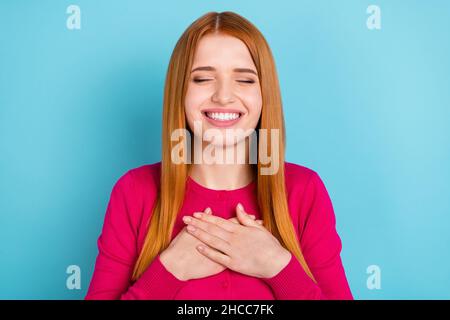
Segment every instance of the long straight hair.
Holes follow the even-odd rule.
[[[187,129],[185,116],[184,101],[196,47],[200,39],[206,34],[215,33],[225,34],[238,38],[246,44],[257,69],[262,93],[262,110],[257,129],[266,129],[268,133],[272,129],[278,129],[281,135],[278,145],[280,150],[275,150],[279,155],[279,170],[273,175],[263,175],[257,174],[257,198],[264,225],[279,241],[281,245],[291,252],[298,260],[309,277],[316,282],[303,256],[288,209],[285,181],[284,163],[285,145],[285,130],[280,89],[274,61],[270,48],[261,32],[248,20],[233,12],[209,12],[196,20],[187,28],[178,41],[171,56],[167,72],[164,92],[163,109],[161,174],[159,192],[153,208],[153,212],[147,224],[147,233],[144,243],[133,270],[132,280],[137,280],[156,256],[169,246],[176,218],[184,200],[186,183],[189,169],[188,164],[175,164],[171,159],[171,152],[177,143],[171,140],[171,133],[178,129]],[[259,174],[262,167],[259,156],[256,168]],[[267,139],[267,150],[272,150],[271,139]],[[260,139],[258,139],[258,151],[261,145]]]

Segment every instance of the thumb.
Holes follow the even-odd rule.
[[[228,220],[236,224],[240,224],[237,218],[235,217],[231,218]]]
[[[239,220],[235,217],[228,219],[230,221],[236,224],[240,224]],[[263,224],[263,220],[257,220],[255,221],[259,224],[258,225],[262,226]],[[253,219],[254,219],[256,218],[252,217],[252,215],[249,216]]]
[[[240,223],[247,226],[260,226],[259,224],[246,213],[241,203],[238,203],[237,208],[236,206],[237,217]]]

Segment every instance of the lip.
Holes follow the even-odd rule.
[[[235,109],[213,108],[207,108],[209,109],[204,109],[200,111],[203,113],[209,112],[226,113],[238,113],[242,114],[245,113],[241,110]]]
[[[215,109],[206,109],[201,111],[205,119],[214,126],[217,127],[228,127],[232,126],[237,123],[241,119],[244,114],[245,113],[241,111],[236,109],[225,109],[217,108]],[[210,118],[205,114],[209,112],[226,113],[239,113],[239,117],[235,119],[229,120],[215,120],[211,118]]]

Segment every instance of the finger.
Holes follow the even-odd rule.
[[[214,224],[229,232],[235,232],[236,230],[236,224],[232,222],[217,216],[205,214],[203,214],[200,212],[196,212],[192,215],[198,219]]]
[[[233,223],[237,224],[241,225],[240,224],[239,220],[235,217],[231,218],[227,220],[234,222]],[[263,220],[256,220],[256,221],[259,225],[263,225]]]
[[[205,245],[199,245],[195,248],[202,254],[213,261],[222,265],[226,267],[228,267],[230,262],[230,257],[224,254]]]
[[[203,220],[197,219],[191,216],[184,216],[182,221],[188,225],[193,226],[206,232],[222,239],[228,242],[228,241],[230,237],[231,233],[220,227],[216,225],[209,222]]]
[[[204,212],[207,214],[212,214],[212,211],[210,207],[209,207],[207,208],[206,208]]]
[[[238,203],[237,208],[236,206],[237,217],[241,224],[248,226],[259,226],[254,219],[250,218],[250,217],[245,211],[241,203]]]
[[[237,218],[235,217],[232,218],[228,220],[231,221],[236,224],[240,224]]]
[[[212,248],[216,249],[226,254],[230,252],[231,245],[229,243],[222,239],[206,232],[199,228],[197,228],[191,225],[188,225],[187,230],[188,232],[204,243]]]

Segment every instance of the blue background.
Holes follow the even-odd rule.
[[[450,112],[450,50],[448,34],[450,27],[450,6],[448,1],[335,1],[193,1],[179,0],[154,3],[150,1],[0,1],[0,299],[80,299],[84,297],[91,277],[97,252],[96,241],[101,229],[112,185],[128,169],[159,160],[162,96],[166,67],[176,41],[190,23],[206,12],[232,10],[250,19],[265,35],[274,53],[281,83],[287,128],[287,160],[315,169],[325,182],[333,202],[343,246],[342,257],[352,291],[357,299],[377,299],[450,298],[450,170],[449,126]],[[67,290],[66,285],[66,268],[74,263],[82,269],[81,290]],[[369,30],[366,26],[367,8],[371,3],[381,6],[382,30]],[[81,30],[68,30],[66,9],[71,3],[81,7]],[[366,268],[373,263],[381,268],[381,290],[368,290]]]

